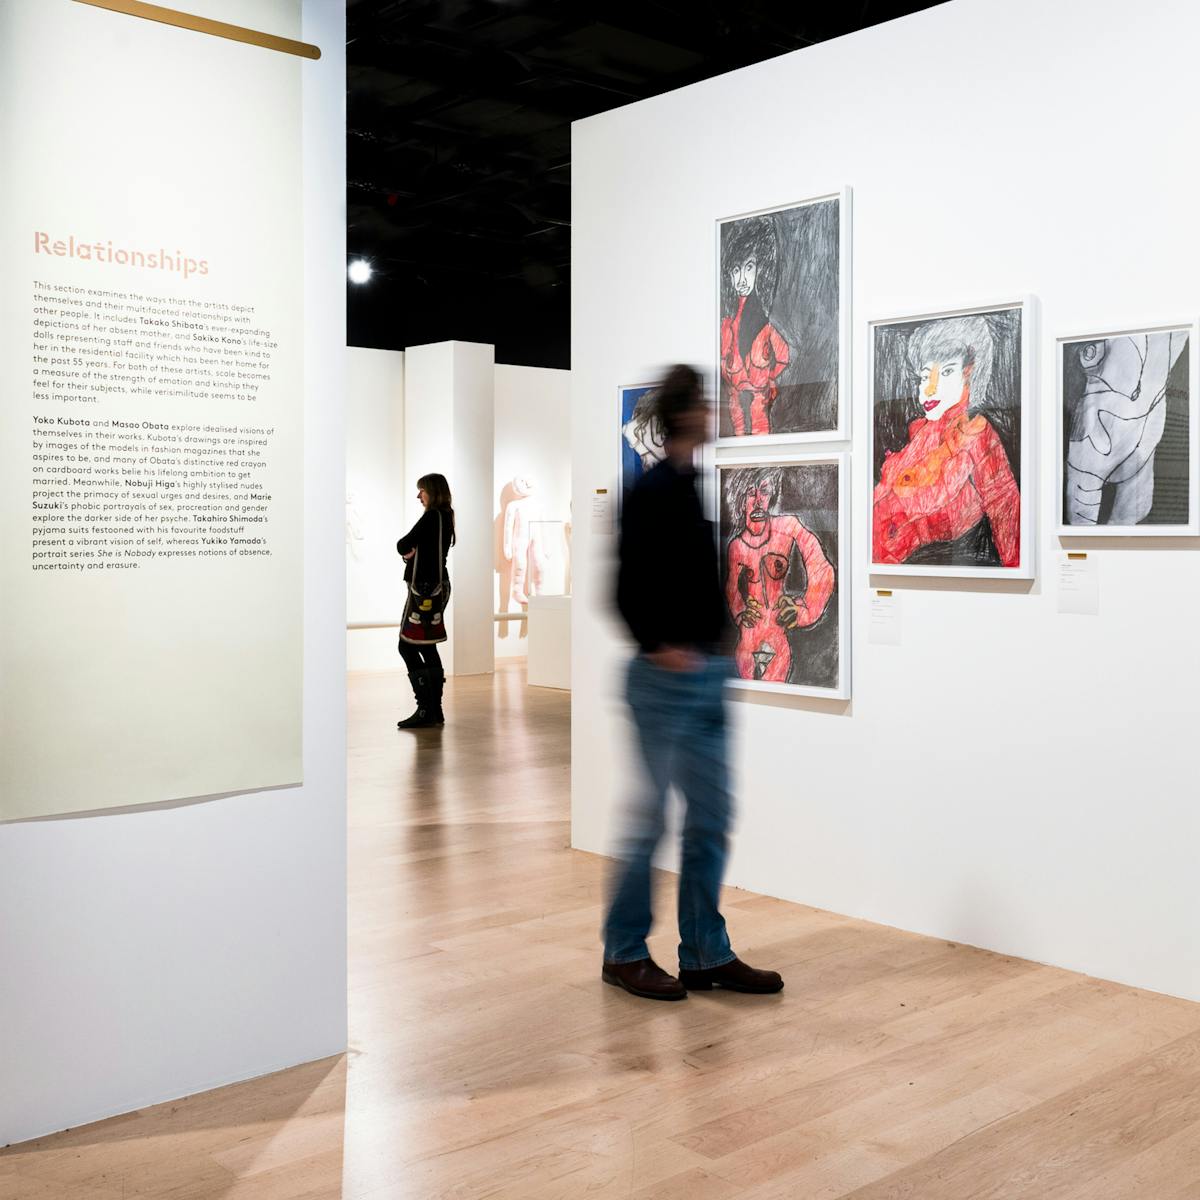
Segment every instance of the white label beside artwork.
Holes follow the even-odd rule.
[[[610,492],[606,489],[596,489],[593,493],[591,500],[591,530],[594,535],[611,536],[614,532],[612,498]]]
[[[886,590],[872,590],[868,642],[878,645],[899,645],[901,641],[901,609],[899,596],[894,592]]]
[[[1099,615],[1098,562],[1093,555],[1065,552],[1060,555],[1058,589],[1058,612],[1063,613],[1085,615]]]
[[[0,584],[6,614],[0,628],[0,820],[131,805],[298,783],[302,777],[302,256],[301,59],[81,5],[12,0],[0,6],[0,43],[8,52],[0,83],[2,110],[25,114],[0,130],[4,183],[0,204]],[[299,36],[300,5],[275,4],[276,32]],[[99,139],[86,114],[104,96],[105,134]],[[137,60],[137,72],[115,71],[112,64]]]

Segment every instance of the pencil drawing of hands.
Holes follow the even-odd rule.
[[[1069,419],[1065,488],[1066,523],[1073,525],[1098,524],[1104,486],[1114,486],[1112,510],[1104,523],[1133,526],[1147,517],[1154,502],[1154,456],[1165,427],[1167,379],[1188,342],[1185,330],[1121,336],[1072,344],[1064,352],[1077,355],[1086,381],[1081,394],[1067,397]]]

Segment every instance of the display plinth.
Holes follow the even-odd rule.
[[[571,689],[571,597],[567,595],[555,596],[532,596],[528,603],[529,632],[528,639],[527,681],[529,685],[566,690]]]

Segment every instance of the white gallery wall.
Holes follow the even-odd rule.
[[[351,346],[346,351],[346,549],[347,663],[349,670],[390,670],[399,666],[396,629],[404,594],[403,563],[395,551],[396,541],[420,515],[413,488],[404,479],[404,353]]]
[[[1200,827],[1194,753],[1200,626],[1194,618],[1200,547],[1194,539],[1088,540],[1100,570],[1100,616],[1059,614],[1054,490],[1055,336],[1193,318],[1200,312],[1200,230],[1193,209],[1197,170],[1184,133],[1200,115],[1193,79],[1200,9],[1170,0],[956,0],[932,10],[579,123],[574,128],[572,455],[576,512],[585,512],[595,489],[614,486],[618,450],[617,385],[653,376],[665,361],[692,361],[713,374],[716,220],[853,188],[853,698],[848,703],[739,695],[733,703],[739,819],[730,882],[829,909],[1200,1000],[1200,875],[1194,866]],[[1005,300],[1029,293],[1038,297],[1038,476],[1025,498],[1038,506],[1038,575],[1034,584],[874,578],[901,598],[901,645],[869,645],[867,321]],[[613,540],[580,521],[575,534],[573,844],[605,853],[628,760],[617,690],[626,649],[608,607]]]
[[[323,48],[320,62],[301,62],[304,230],[304,381],[303,590],[303,785],[174,805],[121,810],[94,816],[26,821],[0,825],[0,1145],[341,1052],[346,1045],[346,944],[343,510],[344,264],[344,13],[324,0],[196,0],[188,7],[201,15],[299,37]],[[121,22],[120,51],[107,62],[114,75],[137,78],[148,62],[173,69],[172,103],[194,98],[211,113],[214,144],[226,122],[246,119],[221,64],[270,51],[79,6],[83,18]],[[111,178],[89,178],[89,188],[106,192],[130,186],[131,162],[114,152]],[[44,78],[43,106],[60,93],[55,78]],[[138,753],[138,729],[130,727],[121,751]],[[178,702],[169,692],[158,699],[168,710]],[[175,736],[189,738],[188,724],[181,720]],[[189,679],[179,678],[178,695],[186,695]]]
[[[511,594],[512,545],[509,539],[509,556],[505,557],[504,512],[514,479],[525,479],[533,486],[526,506],[535,518],[569,525],[571,519],[570,372],[561,370],[497,365],[495,377],[495,443],[493,497],[495,509],[495,569],[497,612],[518,610],[519,605],[504,603]],[[527,651],[526,622],[512,621],[496,624],[495,652],[497,658],[524,657]]]

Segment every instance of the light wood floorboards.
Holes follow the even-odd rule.
[[[834,1200],[1134,1200],[1200,1200],[1200,1006],[743,892],[729,891],[725,907],[737,946],[749,960],[783,970],[788,986],[778,998],[699,994],[671,1006],[639,1001],[598,982],[603,861],[568,849],[568,702],[564,694],[528,688],[512,667],[491,678],[453,681],[445,732],[399,735],[393,724],[405,700],[396,676],[360,676],[351,681],[350,786],[351,1049],[347,1055],[75,1130],[0,1152],[2,1200],[574,1200]],[[661,963],[672,963],[674,939],[666,926],[652,946]]]

